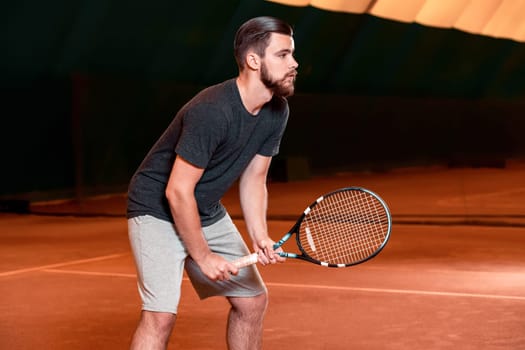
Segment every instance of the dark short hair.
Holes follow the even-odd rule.
[[[293,31],[290,25],[279,19],[267,16],[252,18],[240,26],[235,36],[234,43],[234,55],[240,71],[243,70],[245,64],[244,59],[249,49],[253,49],[260,57],[264,57],[265,51],[269,44],[269,39],[272,33],[276,33],[293,36]]]

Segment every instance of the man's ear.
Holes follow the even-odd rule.
[[[248,52],[248,54],[246,56],[246,64],[249,69],[254,70],[258,70],[260,66],[260,57],[256,54],[253,52]]]

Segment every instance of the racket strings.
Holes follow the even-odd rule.
[[[331,264],[353,264],[365,260],[380,250],[388,235],[389,229],[389,216],[383,204],[375,197],[367,192],[351,190],[338,192],[321,199],[317,203],[304,218],[300,229],[299,236],[300,243],[306,254],[317,260]]]

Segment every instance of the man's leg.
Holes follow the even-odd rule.
[[[171,313],[154,312],[146,311],[142,311],[140,320],[136,330],[133,336],[130,348],[132,350],[160,350],[167,349],[168,342],[176,320],[176,315]]]
[[[175,323],[178,304],[179,304],[184,264],[187,254],[183,245],[176,233],[172,223],[149,216],[139,216],[128,220],[129,238],[137,270],[138,289],[143,303],[141,317],[132,339],[131,349],[166,349],[169,339]]]
[[[228,319],[227,336],[228,346],[229,350],[258,350],[262,348],[263,321],[267,306],[267,294],[264,293],[254,297],[229,297],[228,300],[231,304],[231,308]]]
[[[231,306],[228,319],[227,342],[230,350],[240,350],[261,349],[262,337],[262,325],[267,305],[267,291],[261,276],[254,265],[241,269],[238,275],[232,276],[230,280],[217,282],[207,278],[193,260],[189,257],[185,264],[186,271],[195,290],[201,299],[216,296],[226,296]],[[230,261],[251,253],[230,217],[226,215],[223,219],[212,225],[203,228],[205,236],[212,251],[221,255]]]

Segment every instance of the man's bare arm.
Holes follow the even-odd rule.
[[[262,265],[279,261],[285,260],[274,253],[273,246],[274,242],[269,236],[266,218],[268,201],[268,193],[266,184],[271,158],[259,155],[256,155],[249,164],[243,173],[240,179],[239,189],[241,205],[248,232],[253,242],[253,246],[256,252],[260,251],[265,254],[259,254],[259,261]]]
[[[237,268],[218,255],[212,253],[204,237],[198,212],[197,204],[194,193],[196,185],[203,174],[204,170],[193,165],[179,156],[178,156],[174,162],[165,193],[168,200],[177,231],[184,243],[187,250],[192,259],[196,262],[207,277],[213,280],[223,280],[228,279],[230,273],[237,274]]]

